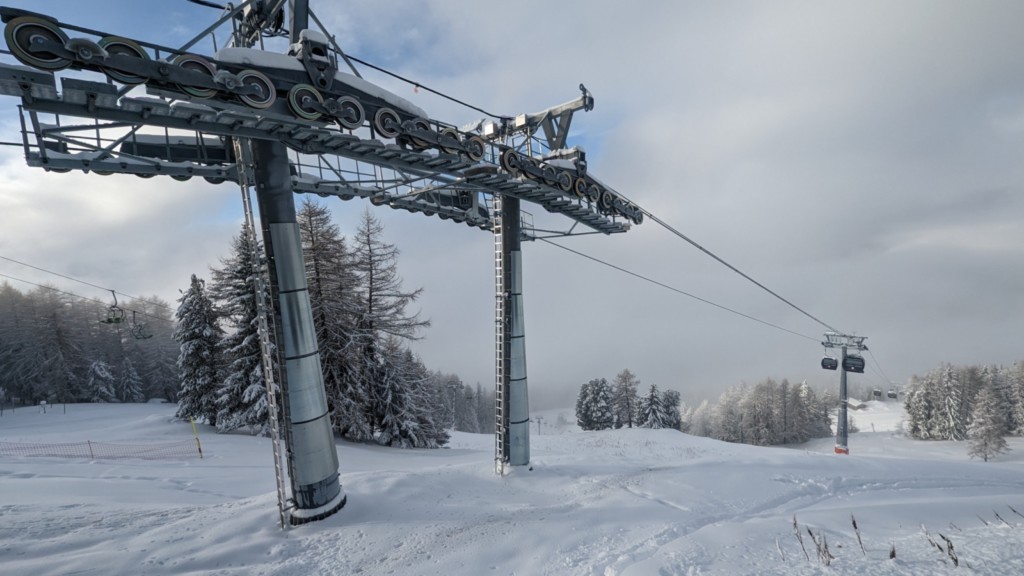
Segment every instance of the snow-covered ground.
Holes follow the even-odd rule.
[[[723,443],[665,430],[578,431],[571,410],[542,412],[539,435],[533,424],[532,468],[517,468],[502,478],[493,473],[493,436],[454,433],[450,449],[412,451],[338,442],[347,507],[328,519],[283,532],[278,528],[270,441],[243,435],[220,435],[200,426],[205,458],[172,461],[56,459],[0,457],[0,573],[7,575],[224,574],[568,575],[823,574],[1024,574],[1024,519],[1008,507],[1024,512],[1024,441],[1010,440],[1013,451],[990,463],[968,460],[964,443],[917,443],[895,432],[902,415],[897,403],[873,403],[853,414],[863,432],[850,435],[851,456],[834,456],[831,438],[785,448],[761,448]],[[157,443],[191,438],[190,424],[173,421],[173,405],[69,405],[66,409],[5,411],[0,420],[0,441]],[[830,569],[819,565],[806,526],[825,536],[834,558]],[[957,568],[927,540],[922,524],[940,544],[939,532],[952,540],[961,565]],[[795,514],[811,559],[806,560],[791,526]],[[866,551],[862,553],[850,521],[855,514]],[[895,545],[896,560],[888,560],[890,545]]]

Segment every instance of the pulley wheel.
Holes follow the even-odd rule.
[[[411,144],[414,150],[421,151],[429,149],[431,146],[430,142],[417,137],[410,135]],[[427,131],[431,131],[428,121],[422,118],[416,118],[412,120],[413,128],[417,130]]]
[[[602,189],[596,184],[590,184],[587,189],[587,194],[588,198],[592,203],[596,203],[600,200],[602,193]]]
[[[643,224],[644,218],[644,214],[637,206],[632,206],[633,210],[633,213],[631,217],[632,221],[637,225]]]
[[[540,161],[535,158],[528,156],[520,156],[520,164],[526,163],[536,170],[540,170],[541,166]],[[535,181],[541,178],[535,175],[534,171],[527,171],[523,170],[523,175],[527,178]]]
[[[576,177],[573,183],[573,191],[578,198],[582,200],[586,198],[587,194],[587,183],[584,178]]]
[[[400,127],[401,121],[397,113],[393,110],[386,107],[382,107],[375,113],[373,121],[375,130],[379,134],[385,138],[392,139],[400,135]]]
[[[484,157],[487,144],[481,137],[474,135],[466,138],[462,145],[466,148],[466,153],[469,159],[475,162],[481,161]]]
[[[244,70],[238,74],[242,87],[250,91],[249,93],[241,93],[237,95],[244,103],[253,108],[258,109],[266,109],[273,105],[277,98],[276,89],[270,79],[262,73],[255,70]]]
[[[451,154],[457,154],[460,149],[456,146],[461,142],[457,131],[451,128],[445,128],[440,131],[440,136],[439,141],[441,150],[446,153]]]
[[[174,64],[186,70],[197,72],[213,77],[216,71],[213,65],[203,58],[192,54],[183,54],[176,57],[173,61]],[[217,89],[182,85],[178,83],[178,88],[182,91],[196,98],[205,99],[213,97],[217,93]]]
[[[600,201],[600,205],[606,212],[610,212],[613,207],[613,202],[615,197],[610,191],[604,190],[601,194]]]
[[[550,186],[556,186],[558,183],[557,176],[557,172],[555,168],[549,165],[545,165],[541,167],[542,173],[542,179],[544,183]]]
[[[559,170],[556,175],[557,186],[564,192],[571,192],[573,188],[573,179],[571,175],[567,172]]]
[[[518,154],[512,149],[507,149],[501,152],[499,161],[501,166],[505,171],[514,176],[519,175],[519,168],[520,164]]]
[[[348,130],[355,130],[362,126],[365,120],[365,110],[356,98],[349,96],[343,96],[337,99],[338,114],[335,118],[339,125]]]
[[[299,118],[310,121],[316,121],[322,116],[321,112],[313,107],[313,104],[323,104],[323,97],[314,87],[308,84],[297,84],[289,90],[287,96],[289,108]]]
[[[68,40],[68,36],[52,22],[41,18],[30,16],[21,16],[12,19],[6,25],[4,34],[6,42],[12,53],[19,61],[29,66],[49,71],[57,71],[65,69],[72,64],[72,60],[55,53],[47,51],[31,51],[33,45],[49,41],[64,47]]]
[[[191,174],[173,174],[172,173],[171,178],[177,181],[182,181],[182,182],[190,180],[192,176]]]
[[[100,39],[99,46],[106,50],[109,55],[133,57],[149,60],[150,58],[147,52],[139,45],[134,41],[124,38],[112,36],[108,36]],[[137,85],[145,83],[147,78],[120,71],[110,67],[104,66],[103,70],[106,75],[113,80],[128,85]]]

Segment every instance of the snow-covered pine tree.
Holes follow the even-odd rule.
[[[176,314],[177,322],[173,338],[181,345],[177,364],[181,378],[181,386],[179,391],[177,417],[184,419],[193,418],[215,426],[217,418],[218,370],[220,366],[219,343],[222,332],[217,323],[217,316],[205,286],[205,281],[192,274],[189,289],[182,293]]]
[[[1012,367],[1007,370],[1007,379],[1013,406],[1013,415],[1010,427],[1011,431],[1018,435],[1024,435],[1024,362],[1017,362]]]
[[[103,360],[96,360],[91,363],[85,388],[88,394],[88,401],[98,403],[119,402],[114,388],[115,378],[109,364]]]
[[[327,207],[307,199],[303,201],[297,215],[302,244],[314,326],[317,336],[328,404],[335,430],[344,437],[359,441],[372,439],[373,431],[370,419],[370,383],[361,353],[365,346],[356,335],[356,325],[362,306],[358,293],[360,280],[356,274],[350,251]],[[364,333],[365,339],[370,339],[372,335]]]
[[[662,398],[655,384],[651,384],[647,394],[640,398],[637,421],[637,426],[646,428],[657,429],[666,428],[667,417],[665,408],[662,403]]]
[[[384,342],[384,365],[381,371],[382,381],[374,389],[377,395],[372,398],[373,411],[379,417],[373,423],[379,432],[375,440],[383,445],[407,448],[435,448],[447,443],[449,436],[443,425],[433,417],[439,410],[434,397],[427,388],[428,374],[420,361],[407,349],[402,349],[397,338],[390,338]]]
[[[584,430],[601,430],[611,428],[614,423],[614,416],[611,405],[612,401],[611,387],[605,378],[597,378],[582,385],[577,400],[576,409],[577,423]]]
[[[930,373],[922,378],[915,375],[911,378],[904,394],[907,431],[912,438],[922,440],[931,439],[931,423],[935,410],[932,394],[933,383]]]
[[[117,383],[117,397],[120,402],[131,403],[141,403],[145,401],[145,396],[142,391],[143,387],[143,382],[135,367],[134,363],[128,355],[125,355],[121,365],[120,377]]]
[[[996,391],[990,386],[985,386],[979,392],[971,414],[970,425],[968,430],[969,446],[968,455],[972,458],[978,457],[987,462],[990,458],[1010,450],[1004,437],[1007,430],[1005,410]]]
[[[663,427],[682,431],[683,419],[681,411],[681,400],[680,393],[675,390],[667,389],[661,392],[661,403],[664,414]]]
[[[495,433],[495,401],[493,389],[485,390],[478,381],[476,385],[476,391],[475,395],[476,403],[476,411],[478,418],[480,433],[491,434]]]
[[[964,416],[963,405],[965,401],[964,396],[965,392],[963,382],[952,365],[947,364],[941,368],[941,377],[939,381],[939,391],[941,403],[939,415],[935,420],[934,436],[939,439],[960,441],[966,438],[967,421]]]
[[[228,326],[229,331],[219,343],[220,356],[223,362],[223,383],[217,394],[217,428],[224,432],[246,427],[253,433],[265,433],[268,422],[268,406],[262,362],[256,289],[258,278],[264,264],[263,252],[259,242],[255,247],[247,225],[243,224],[242,231],[232,239],[230,256],[221,259],[221,268],[211,268],[212,279],[209,292],[217,304],[217,310]]]
[[[638,387],[640,383],[639,379],[628,369],[624,369],[613,379],[613,410],[615,421],[614,427],[619,428],[624,426],[633,427],[637,409]]]
[[[987,387],[991,389],[1003,411],[1003,417],[1006,427],[1004,435],[1011,434],[1014,427],[1015,409],[1013,392],[1010,385],[1008,370],[998,365],[984,366],[980,372],[980,376],[977,389],[971,392],[971,414],[981,389]]]
[[[479,417],[477,413],[477,401],[472,387],[462,385],[460,380],[460,387],[456,390],[455,415],[456,430],[473,433],[479,433]],[[457,375],[455,380],[459,381]]]

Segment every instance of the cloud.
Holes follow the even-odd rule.
[[[386,4],[346,1],[313,5],[346,51],[489,111],[504,114],[532,112],[572,99],[582,81],[596,97],[596,109],[575,117],[570,143],[586,146],[593,174],[827,324],[866,335],[882,371],[870,362],[864,382],[902,381],[943,361],[1002,364],[1020,360],[1024,225],[1024,76],[1024,38],[1019,31],[1024,5],[1001,2],[665,2],[654,5],[606,1],[488,3],[463,0],[430,3],[400,0]],[[624,235],[565,239],[566,245],[809,337],[794,337],[540,243],[523,246],[528,362],[533,400],[564,404],[581,382],[629,367],[646,382],[680,389],[689,400],[716,395],[727,385],[771,376],[833,384],[834,375],[817,369],[821,325],[745,281],[649,220]],[[54,175],[24,168],[12,152],[0,176],[0,254],[14,250],[34,263],[124,290],[173,297],[193,271],[201,274],[224,253],[242,218],[234,187],[112,176]],[[417,215],[383,210],[386,237],[403,251],[399,268],[407,286],[426,289],[418,306],[434,325],[415,346],[429,365],[487,385],[493,380],[493,243],[488,233]],[[213,12],[124,3],[116,21],[104,24],[72,3],[49,7],[61,19],[123,32],[136,22],[137,37],[169,44],[182,41],[174,25],[198,31]],[[438,119],[462,125],[482,115],[374,71],[366,77],[416,103]],[[343,233],[352,233],[365,204],[330,200]],[[544,226],[567,225],[524,204]]]

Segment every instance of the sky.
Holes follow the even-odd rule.
[[[468,1],[312,2],[312,7],[347,52],[498,114],[532,113],[577,97],[580,82],[594,94],[595,110],[576,114],[569,143],[586,146],[590,173],[830,327],[868,337],[868,372],[850,377],[853,385],[889,387],[943,363],[1009,364],[1024,359],[1024,36],[1019,33],[1024,5],[1007,2],[702,2],[522,1],[512,5]],[[751,284],[648,219],[625,234],[572,237],[559,243],[800,335],[766,326],[537,241],[524,245],[524,289],[529,385],[534,406],[570,406],[581,383],[629,368],[646,385],[677,389],[689,403],[714,398],[731,385],[774,377],[838,388],[838,374],[819,368],[825,327]],[[157,178],[48,173],[25,166],[18,147],[0,149],[0,255],[130,294],[175,300],[193,272],[203,276],[226,255],[243,217],[237,187]],[[388,239],[402,251],[398,265],[407,288],[424,288],[416,309],[433,324],[413,346],[430,368],[459,374],[467,384],[493,384],[493,251],[490,233],[402,211],[374,208]],[[217,11],[178,0],[161,2],[35,2],[7,0],[6,5],[36,10],[77,25],[177,46],[213,22]],[[364,77],[416,103],[435,118],[461,126],[482,116],[474,112],[365,69]],[[0,273],[103,299],[104,292],[0,259]],[[326,199],[344,235],[353,232],[369,202]],[[0,119],[3,141],[18,140],[17,99],[2,96]],[[541,207],[523,205],[544,222]]]

